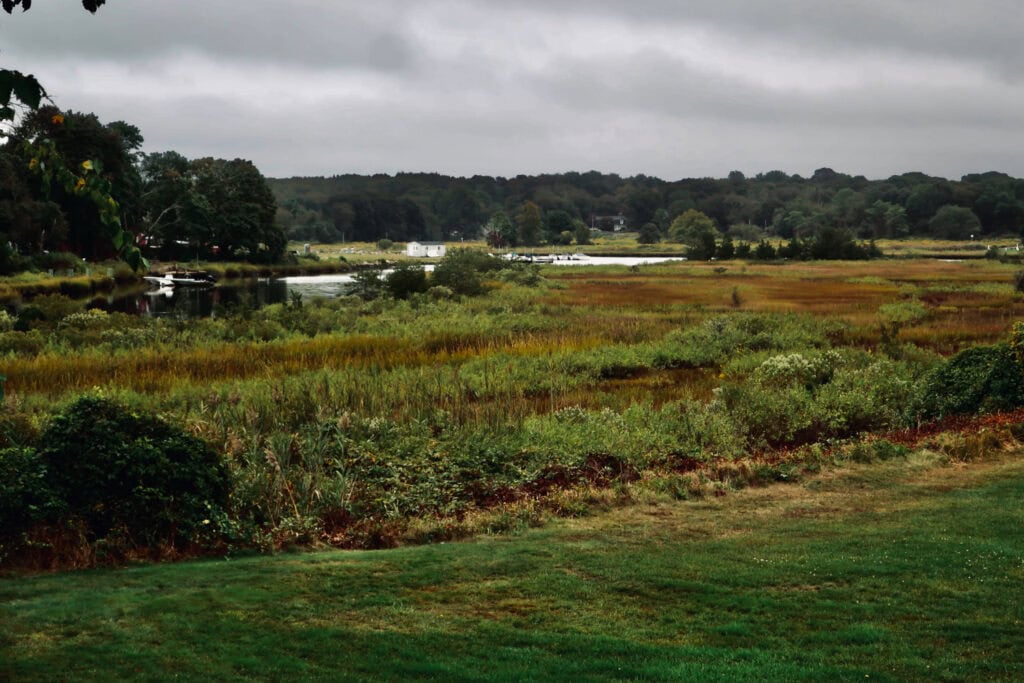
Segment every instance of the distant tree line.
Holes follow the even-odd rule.
[[[684,215],[707,217],[708,236],[720,243],[727,235],[733,243],[754,245],[767,238],[817,242],[824,231],[839,231],[825,235],[822,243],[834,242],[836,233],[858,240],[923,236],[951,239],[967,239],[1020,234],[1024,223],[1024,181],[999,172],[965,175],[958,182],[914,172],[874,181],[821,168],[808,178],[775,170],[749,178],[736,170],[723,179],[701,178],[667,181],[643,175],[628,177],[594,172],[528,176],[459,178],[430,173],[386,175],[275,179],[268,181],[279,202],[278,218],[292,238],[329,241],[484,238],[493,245],[510,247],[585,242],[592,228],[610,229],[619,219],[644,242],[684,241],[693,230],[678,223]]]

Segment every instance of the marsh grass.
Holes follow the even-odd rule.
[[[50,418],[82,392],[99,391],[132,409],[160,414],[213,444],[226,458],[240,487],[232,513],[248,542],[268,549],[326,539],[346,547],[394,543],[412,525],[433,518],[458,521],[501,505],[595,481],[611,488],[633,477],[712,463],[726,474],[706,481],[686,470],[672,486],[679,494],[759,479],[748,456],[771,457],[800,446],[823,448],[873,432],[903,429],[922,419],[921,378],[947,354],[981,341],[1000,339],[1024,308],[1024,299],[1002,280],[1013,270],[987,260],[965,264],[906,261],[845,264],[679,264],[629,270],[548,269],[547,279],[529,287],[500,282],[485,296],[460,300],[365,301],[349,298],[223,311],[216,320],[141,320],[99,312],[43,315],[28,332],[0,332],[10,417],[0,435],[4,445],[28,444]],[[729,305],[733,288],[742,287],[742,308]],[[520,523],[511,509],[506,526]]]

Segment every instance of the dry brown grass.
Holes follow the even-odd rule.
[[[1024,297],[1012,290],[1012,275],[1018,267],[991,261],[948,262],[929,259],[898,261],[792,263],[783,265],[729,263],[664,265],[635,272],[607,272],[597,275],[584,272],[549,271],[548,276],[566,285],[565,289],[550,291],[547,300],[556,305],[592,309],[589,317],[615,316],[627,310],[671,320],[668,310],[688,308],[710,312],[734,310],[807,313],[844,320],[852,325],[851,338],[866,344],[878,342],[881,305],[918,301],[929,311],[925,320],[902,325],[901,339],[948,353],[973,344],[988,343],[1003,338],[1014,321],[1024,317]],[[732,291],[739,296],[740,306],[733,306]]]

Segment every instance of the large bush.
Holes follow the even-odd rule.
[[[45,464],[34,449],[13,447],[0,449],[0,560],[6,549],[20,541],[20,536],[38,522],[58,516],[63,510],[63,505],[50,485]]]
[[[457,294],[469,296],[476,296],[484,293],[483,275],[503,269],[508,263],[482,252],[465,249],[455,249],[448,252],[432,273],[431,280],[431,285],[447,287]]]
[[[79,399],[54,419],[42,435],[39,453],[49,484],[66,506],[68,515],[84,524],[90,535],[95,538],[124,533],[138,546],[189,541],[226,506],[229,489],[229,475],[220,456],[203,441],[155,417],[130,412],[115,402],[91,395]]]
[[[427,291],[428,287],[427,277],[423,267],[415,264],[407,263],[399,263],[385,279],[385,286],[391,296],[397,299],[408,299],[411,295]]]
[[[971,348],[961,352],[930,374],[926,379],[922,399],[924,415],[938,417],[953,414],[986,412],[1013,409],[1024,405],[1024,375],[1011,347],[1007,344]]]

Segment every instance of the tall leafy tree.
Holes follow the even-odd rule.
[[[893,203],[878,200],[865,210],[863,226],[861,232],[863,237],[882,238],[905,237],[908,232],[906,213],[903,207]]]
[[[224,257],[238,257],[257,260],[277,260],[283,255],[286,244],[286,238],[282,229],[275,224],[276,201],[264,177],[250,161],[241,159],[229,160],[204,158],[191,162],[196,188],[205,198],[210,208],[209,232],[212,243]]]
[[[147,240],[158,246],[161,256],[174,258],[179,255],[175,246],[185,243],[194,247],[211,241],[212,231],[208,229],[212,221],[212,210],[207,199],[197,186],[191,163],[185,156],[173,151],[148,154],[141,165],[144,182],[143,205],[145,216],[145,235]]]
[[[25,166],[22,157],[6,152],[0,152],[0,242],[12,245],[15,251],[26,253],[39,252],[45,250],[59,250],[66,240],[67,232],[67,223],[61,208],[57,203],[40,198],[25,171]],[[10,250],[5,249],[3,263],[0,267],[6,274],[16,266],[11,260]]]
[[[572,218],[566,211],[560,210],[548,211],[545,217],[546,234],[549,241],[554,241],[560,235],[565,232],[574,233],[576,227]]]
[[[516,215],[516,224],[518,228],[519,242],[526,246],[535,246],[539,244],[543,225],[543,216],[540,207],[535,203],[531,201],[526,201],[521,206]]]
[[[134,234],[126,228],[129,221],[138,221],[141,181],[134,162],[142,139],[138,129],[122,122],[110,125],[103,125],[95,115],[62,110],[46,104],[26,114],[11,134],[8,150],[21,158],[25,166],[31,173],[43,199],[51,200],[60,206],[69,226],[66,246],[80,255],[90,258],[103,258],[121,254],[136,268],[144,265],[134,243]]]
[[[683,243],[686,247],[688,257],[700,260],[705,260],[715,256],[717,231],[713,220],[703,213],[694,209],[689,209],[675,219],[670,227],[670,234],[675,241]]]
[[[508,217],[504,212],[499,211],[492,216],[484,228],[484,238],[490,246],[495,248],[510,247],[515,247],[518,243],[518,234],[516,228]]]
[[[146,235],[151,238],[161,256],[178,258],[188,255],[267,261],[280,259],[287,243],[284,231],[276,222],[276,201],[264,178],[251,162],[241,159],[229,160],[206,158],[191,161],[175,151],[147,155],[141,166],[146,189],[143,195],[146,219]]]
[[[977,216],[969,208],[952,205],[945,205],[938,210],[929,222],[929,228],[935,234],[946,239],[967,239],[980,234],[981,224]]]

